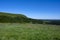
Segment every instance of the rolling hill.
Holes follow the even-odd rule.
[[[26,16],[22,14],[16,14],[3,12],[0,12],[0,23],[27,23],[40,24],[49,24],[60,25],[60,20],[50,20],[38,19],[33,19]]]

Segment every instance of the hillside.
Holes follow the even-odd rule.
[[[38,19],[33,19],[26,16],[22,14],[16,14],[10,13],[0,12],[0,23],[27,23],[40,24],[49,24],[60,25],[60,20],[50,20]]]
[[[20,17],[28,18],[24,15],[22,14],[14,14],[10,13],[0,12],[0,17],[1,15],[6,16],[15,17],[19,16]]]
[[[8,13],[0,12],[0,22],[4,23],[5,22],[14,22],[12,23],[18,22],[22,22],[24,20],[22,19],[27,19],[27,17],[25,15],[21,14],[16,14]]]

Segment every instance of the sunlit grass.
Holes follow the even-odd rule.
[[[12,23],[13,24],[9,23],[0,23],[0,40],[60,40],[60,26],[56,25],[50,25],[36,24],[26,24]]]

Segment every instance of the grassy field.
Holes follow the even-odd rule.
[[[36,24],[26,24],[12,23],[13,24],[9,23],[0,23],[0,40],[60,40],[60,26],[58,25],[50,25]]]

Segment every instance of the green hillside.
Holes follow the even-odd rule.
[[[0,12],[0,23],[27,23],[40,24],[51,24],[56,25],[60,25],[60,20],[48,20],[40,19],[36,19],[30,18],[22,14],[16,14],[3,12]]]
[[[29,18],[26,16],[22,14],[16,14],[10,13],[0,12],[0,23],[41,23],[43,21],[40,20]]]
[[[13,23],[18,22],[16,23],[20,22],[20,23],[24,21],[24,19],[28,19],[26,18],[28,17],[22,14],[16,14],[8,13],[0,12],[0,22],[5,23],[9,23],[7,22],[11,23],[12,22]]]
[[[5,16],[16,17],[17,17],[17,16],[26,18],[26,16],[22,14],[15,14],[3,12],[0,12],[0,17],[1,15]]]
[[[33,19],[26,16],[22,14],[16,14],[8,13],[0,12],[0,40],[60,40],[60,20],[47,20],[37,19]],[[53,25],[45,25],[47,24],[55,24]]]

